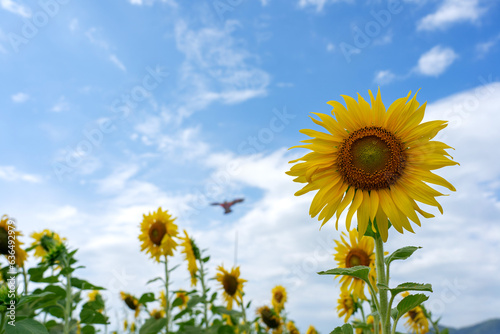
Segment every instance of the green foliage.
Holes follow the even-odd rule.
[[[417,250],[421,248],[421,247],[410,246],[406,246],[395,251],[391,254],[385,258],[385,263],[388,267],[393,261],[398,260],[404,260],[408,258]]]
[[[319,275],[346,275],[354,277],[359,278],[368,283],[369,283],[369,276],[370,268],[366,266],[353,266],[355,267],[347,268],[339,268],[331,269],[326,271],[318,272]]]
[[[49,334],[45,326],[39,322],[33,319],[27,319],[16,321],[15,326],[7,324],[5,329],[7,334]]]
[[[352,324],[344,324],[344,325],[340,327],[336,327],[330,334],[353,334],[353,327],[350,325]]]

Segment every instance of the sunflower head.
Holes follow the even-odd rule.
[[[341,292],[338,300],[337,311],[339,317],[345,316],[344,321],[346,323],[352,314],[356,312],[357,308],[357,302],[356,297],[351,294],[347,289],[341,288]]]
[[[65,238],[61,238],[58,234],[50,230],[46,229],[40,232],[34,232],[30,235],[34,240],[30,247],[35,247],[35,251],[34,256],[36,257],[43,258],[52,250],[58,245],[66,240]]]
[[[243,286],[244,282],[248,281],[240,278],[239,279],[240,273],[239,267],[233,267],[230,272],[226,271],[221,265],[217,267],[218,272],[216,276],[216,280],[220,282],[222,286],[223,290],[223,297],[227,304],[227,309],[231,311],[233,302],[234,301],[238,304],[242,302]]]
[[[187,305],[189,298],[189,297],[186,291],[182,290],[178,290],[180,291],[176,292],[176,300],[177,298],[181,300],[181,304],[179,304],[179,308],[181,309],[185,309]]]
[[[306,333],[307,334],[318,334],[318,333],[314,326],[312,325],[310,325]]]
[[[405,325],[411,333],[418,334],[425,334],[429,332],[429,323],[427,318],[423,310],[419,305],[405,314],[404,317],[408,319]],[[410,293],[406,292],[401,295],[404,297],[408,296]]]
[[[287,296],[286,289],[282,286],[278,285],[272,289],[272,303],[273,307],[276,311],[278,314],[284,309],[284,305],[287,300]]]
[[[153,309],[150,313],[150,315],[152,318],[159,319],[165,317],[165,310],[163,309]]]
[[[186,257],[185,258],[188,264],[188,270],[191,276],[191,285],[196,287],[197,280],[196,273],[198,269],[196,260],[201,260],[200,252],[193,239],[189,237],[186,231],[184,230],[185,237],[179,237],[182,241],[181,245],[183,248],[182,253],[184,253]]]
[[[446,121],[433,121],[422,123],[426,104],[420,105],[416,100],[416,95],[410,99],[411,94],[394,102],[387,110],[382,102],[379,90],[376,99],[370,91],[371,105],[358,94],[358,101],[348,96],[343,96],[346,106],[336,101],[327,102],[333,107],[332,116],[318,113],[319,120],[313,118],[313,122],[325,128],[326,132],[305,129],[300,131],[313,138],[304,140],[304,145],[294,146],[309,149],[313,151],[300,158],[290,162],[296,164],[286,173],[295,177],[294,182],[305,183],[304,188],[297,192],[296,196],[318,190],[310,206],[310,215],[319,219],[324,224],[336,214],[336,227],[343,211],[347,209],[346,226],[349,231],[353,215],[357,212],[357,222],[359,233],[363,236],[371,221],[385,242],[388,237],[389,221],[399,233],[403,233],[404,229],[413,232],[410,220],[420,226],[419,214],[426,218],[434,216],[421,210],[416,201],[436,207],[442,212],[442,208],[434,197],[444,195],[427,185],[430,183],[446,187],[452,191],[456,190],[449,182],[433,173],[432,170],[458,164],[451,159],[446,150],[452,148],[441,142],[432,140],[440,130],[446,127]]]
[[[278,314],[277,314],[267,306],[265,306],[258,308],[257,313],[257,314],[265,325],[270,329],[274,329],[272,330],[278,329],[281,325],[281,320]]]
[[[140,304],[137,298],[130,294],[124,292],[120,292],[121,298],[124,301],[128,308],[134,311],[135,311],[135,316],[136,318],[139,314],[140,310]]]
[[[150,254],[152,259],[153,258],[158,262],[160,262],[160,256],[172,256],[175,249],[176,249],[177,243],[175,239],[178,233],[178,229],[176,224],[174,224],[175,219],[166,211],[162,211],[161,206],[156,212],[150,213],[147,215],[143,215],[143,220],[140,226],[141,230],[141,234],[139,236],[139,240],[142,242],[141,247],[141,251],[145,251]]]
[[[11,219],[7,215],[3,215],[0,220],[0,254],[3,254],[11,264],[15,264],[19,267],[23,267],[28,255],[21,247],[24,243],[19,240],[18,238],[23,235],[22,233],[17,230]],[[9,236],[12,242],[12,235],[14,238],[14,242],[9,244]]]
[[[289,321],[286,326],[287,329],[290,334],[300,334],[299,330],[298,330],[293,321]]]

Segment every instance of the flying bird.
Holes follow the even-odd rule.
[[[223,203],[219,203],[215,202],[216,203],[211,203],[212,206],[218,205],[224,208],[224,214],[228,214],[228,213],[232,212],[231,207],[232,206],[237,203],[243,202],[245,200],[242,198],[238,199],[234,199],[234,200],[230,202],[224,201]]]

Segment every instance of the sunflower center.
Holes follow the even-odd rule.
[[[337,162],[339,172],[348,184],[358,189],[367,190],[374,190],[388,187],[396,182],[404,170],[406,158],[402,142],[391,133],[383,128],[373,126],[359,129],[351,133],[342,143],[339,149]]]
[[[261,318],[262,320],[269,328],[274,329],[278,328],[280,324],[279,320],[272,312],[269,308],[266,307],[261,310]]]
[[[363,250],[359,249],[354,249],[350,250],[346,258],[345,264],[347,269],[356,266],[369,266],[370,264],[370,257]]]
[[[417,316],[417,312],[413,310],[410,310],[408,313],[411,319],[414,320],[415,320],[416,316]]]
[[[274,295],[275,300],[279,303],[281,303],[281,302],[283,298],[283,293],[281,291],[277,291]]]
[[[8,233],[5,229],[0,227],[0,254],[7,255],[8,255],[9,248],[8,247]]]
[[[237,279],[233,276],[231,275],[225,274],[222,281],[223,286],[226,293],[231,296],[234,296],[236,292],[238,287],[238,283]]]
[[[162,222],[156,221],[158,222],[153,223],[149,229],[149,235],[150,239],[155,245],[160,246],[163,238],[167,232],[166,226]]]
[[[132,310],[134,310],[138,307],[137,306],[134,299],[132,298],[134,297],[128,296],[124,299],[124,301],[128,307]]]

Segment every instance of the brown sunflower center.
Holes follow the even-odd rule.
[[[150,226],[149,231],[149,235],[150,239],[154,244],[158,246],[161,245],[163,237],[164,237],[167,232],[166,225],[159,221],[157,221]]]
[[[383,128],[373,126],[359,129],[353,132],[344,140],[339,149],[337,164],[339,172],[348,184],[358,189],[371,190],[386,188],[395,183],[402,173],[405,167],[406,156],[402,142],[391,133]]]
[[[275,300],[279,303],[281,303],[281,302],[283,298],[283,293],[281,291],[277,291],[274,295]]]
[[[408,313],[411,319],[414,320],[415,320],[416,316],[417,316],[417,312],[414,310],[410,310]]]
[[[124,301],[128,307],[132,310],[136,310],[137,306],[133,297],[129,296],[127,296],[124,300]]]
[[[231,296],[234,296],[236,292],[238,287],[238,283],[237,279],[233,276],[229,274],[225,274],[222,281],[223,287],[226,293]]]
[[[8,241],[8,233],[4,228],[0,227],[0,254],[7,255],[9,254]]]
[[[346,268],[350,268],[356,266],[369,266],[370,264],[370,258],[366,252],[360,249],[351,249],[347,255],[345,262]]]
[[[278,328],[280,324],[279,318],[276,317],[273,313],[268,307],[264,307],[260,312],[261,318],[262,320],[269,328],[274,329]]]

